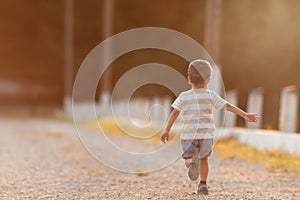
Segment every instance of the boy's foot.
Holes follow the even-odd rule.
[[[188,173],[188,178],[189,176],[190,180],[194,181],[198,179],[199,175],[199,164],[200,160],[199,160],[198,156],[195,156],[191,158],[190,161]]]
[[[208,195],[209,191],[208,190],[208,186],[206,185],[198,185],[198,188],[197,193],[203,195]]]

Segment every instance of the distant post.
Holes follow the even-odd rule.
[[[220,66],[220,35],[222,16],[222,6],[223,0],[206,0],[205,3],[205,12],[204,35],[204,46],[205,48],[212,57],[218,67]],[[218,74],[216,70],[214,70],[212,75],[212,79],[210,85],[210,87],[220,95],[223,95],[221,89],[220,74]],[[221,121],[221,114],[219,113],[214,113],[214,117],[216,124],[216,125],[220,126],[222,122]],[[220,67],[219,70],[221,70]]]
[[[110,90],[111,90],[112,80],[111,76],[112,72],[112,70],[108,68],[107,68],[105,72],[101,82],[102,90],[100,96],[100,103],[101,111],[102,111],[101,115],[106,115],[110,113],[107,113],[107,112],[110,105],[109,105],[111,97]],[[114,18],[113,20],[114,6],[114,0],[104,0],[103,3],[102,9],[103,17],[102,15],[103,21],[103,26],[102,31],[104,39],[106,39],[113,35],[113,24]],[[107,60],[110,58],[113,50],[113,46],[108,46],[106,50],[105,49],[105,54],[103,58],[101,59]]]
[[[214,60],[217,65],[219,66],[220,62],[220,35],[221,31],[222,13],[222,8],[223,0],[206,0],[205,3],[205,14],[204,35],[204,46],[206,50],[207,50]]]
[[[236,126],[236,119],[237,119],[236,115],[230,112],[226,112],[225,117],[225,127],[230,128],[232,128]],[[238,103],[238,98],[237,91],[235,90],[231,90],[226,92],[226,100],[230,103],[234,105],[237,105]]]
[[[64,19],[64,62],[65,60],[64,69],[64,92],[63,107],[65,111],[70,111],[71,107],[71,100],[73,84],[73,39],[74,35],[73,31],[74,17],[74,4],[73,0],[65,0],[64,2],[65,6],[64,11],[65,12]]]
[[[297,120],[298,100],[298,96],[297,91],[295,86],[287,86],[289,87],[284,87],[281,92],[280,105],[280,110],[279,127],[280,131],[287,132],[297,132]]]
[[[248,97],[247,108],[247,112],[250,113],[255,113],[260,115],[260,119],[258,122],[254,123],[250,122],[246,122],[246,127],[249,128],[253,129],[257,129],[261,128],[262,115],[263,107],[263,88],[256,88],[251,91]]]

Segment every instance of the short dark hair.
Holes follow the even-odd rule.
[[[208,83],[208,82],[210,79],[212,71],[212,68],[209,62],[204,60],[194,60],[189,64],[188,71],[188,75],[191,82],[192,83],[198,85],[202,85]]]

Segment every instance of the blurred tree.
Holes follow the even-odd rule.
[[[246,110],[246,101],[248,92],[255,87],[263,87],[265,92],[265,100],[263,122],[263,128],[278,128],[279,102],[280,89],[284,86],[293,84],[300,88],[299,74],[300,70],[300,60],[298,54],[300,50],[300,28],[298,20],[300,16],[300,0],[224,0],[222,13],[221,44],[221,65],[226,89],[237,89],[239,93],[239,105]],[[30,0],[24,1],[10,0],[2,2],[0,9],[1,15],[0,40],[1,44],[0,53],[0,83],[13,81],[22,88],[23,92],[16,96],[0,91],[0,104],[28,102],[30,92],[35,84],[40,86],[37,101],[42,104],[53,103],[61,105],[63,97],[64,51],[64,0]],[[112,34],[118,33],[133,28],[150,26],[170,28],[182,32],[203,44],[204,22],[204,0],[163,0],[159,1],[147,0],[115,0],[114,24]],[[92,49],[107,37],[102,34],[103,20],[103,0],[74,0],[74,72],[76,72],[83,60]],[[122,56],[111,65],[113,80],[114,85],[127,70],[144,63],[151,62],[157,62],[171,66],[182,74],[186,74],[187,61],[171,53],[150,49],[131,52]],[[154,85],[137,90],[134,96],[156,95],[170,95],[170,91]],[[97,97],[101,90],[101,86],[99,86]],[[243,121],[239,121],[239,125],[244,125]]]
[[[222,57],[221,61],[223,68],[223,73],[225,85],[228,89],[238,89],[240,99],[240,106],[245,109],[247,94],[252,88],[261,87],[265,88],[265,99],[263,121],[263,128],[278,129],[279,101],[279,97],[282,87],[288,85],[292,84],[300,86],[300,80],[298,76],[300,72],[300,60],[298,55],[300,43],[300,27],[298,21],[300,18],[300,2],[296,0],[265,0],[261,1],[255,0],[246,0],[242,1],[236,0],[224,0],[223,21],[222,48]]]

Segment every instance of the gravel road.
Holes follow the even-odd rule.
[[[148,199],[235,199],[241,200],[250,199],[258,200],[263,199],[287,199],[300,200],[300,174],[289,174],[282,172],[269,172],[263,164],[251,164],[237,160],[223,160],[214,155],[210,160],[211,165],[210,178],[210,194],[206,196],[200,196],[195,193],[197,183],[189,181],[187,177],[187,171],[181,159],[177,161],[168,167],[152,173],[131,174],[116,171],[105,166],[93,158],[83,147],[76,134],[72,123],[64,123],[53,120],[39,119],[0,119],[1,130],[0,137],[0,200],[23,199]],[[116,140],[121,140],[126,144],[126,140],[114,136]]]

